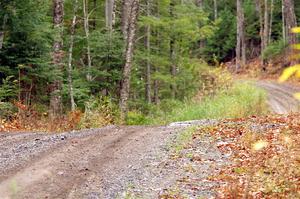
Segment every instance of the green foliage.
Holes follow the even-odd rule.
[[[276,41],[271,43],[271,44],[267,46],[265,50],[263,51],[262,58],[266,60],[272,59],[273,58],[279,55],[286,49],[287,45],[286,43],[281,40],[280,41]]]
[[[219,75],[209,71],[206,63],[217,65],[221,62],[233,59],[235,55],[236,35],[236,1],[218,0],[218,18],[214,20],[214,8],[213,1],[203,0],[203,8],[198,7],[194,1],[184,1],[154,0],[150,5],[148,14],[145,9],[147,5],[145,1],[141,1],[137,32],[134,49],[129,100],[130,110],[127,120],[130,124],[151,123],[155,116],[162,117],[164,121],[172,120],[167,112],[173,109],[180,109],[185,101],[192,107],[190,100],[200,89],[202,93],[201,98],[203,105],[208,103],[202,98],[215,96],[225,85],[226,80],[220,82]],[[53,67],[52,61],[53,41],[55,37],[60,36],[54,29],[53,22],[52,1],[23,0],[1,0],[0,5],[0,31],[4,31],[4,43],[0,53],[0,101],[7,103],[17,99],[17,92],[19,92],[21,101],[33,106],[37,104],[47,108],[52,84],[54,78],[62,81],[62,94],[64,106],[64,110],[68,111],[69,104],[68,75],[67,66],[70,41],[70,31],[73,15],[74,0],[64,0],[64,27],[63,36],[64,46],[62,54],[64,58],[62,68]],[[89,107],[86,112],[94,120],[89,122],[86,115],[86,127],[95,125],[97,116],[100,112],[102,102],[94,106],[91,101],[96,101],[95,96],[108,96],[114,107],[106,108],[112,112],[114,120],[120,88],[124,63],[125,44],[121,29],[122,21],[119,16],[122,6],[120,2],[116,3],[116,17],[113,31],[108,31],[105,22],[105,1],[94,1],[96,5],[90,3],[88,7],[89,21],[89,38],[86,38],[82,20],[83,11],[82,2],[78,0],[77,21],[75,28],[72,64],[72,76],[75,102],[78,108],[82,110]],[[260,24],[254,1],[250,0],[244,0],[243,5],[245,13],[246,35],[246,42],[249,47],[247,53],[248,57],[259,56],[260,40],[259,32]],[[280,42],[282,31],[281,5],[280,1],[274,1],[274,8],[271,41],[275,41],[263,53],[263,59],[270,59],[280,53],[285,46]],[[148,62],[151,67],[151,99],[159,99],[161,105],[145,104],[146,67]],[[87,39],[90,46],[92,65],[89,72],[87,66]],[[145,45],[147,26],[150,26],[150,50]],[[204,113],[199,115],[211,117],[224,114],[222,113]],[[220,104],[228,99],[219,93]],[[170,69],[173,65],[176,70],[176,76],[171,74]],[[92,74],[92,81],[87,81],[87,73]],[[175,87],[175,98],[173,99],[171,85]],[[295,2],[296,10],[300,10],[299,3]],[[156,85],[157,96],[155,96],[154,85]],[[19,83],[18,88],[14,83]],[[145,119],[144,114],[148,114]]]
[[[125,121],[127,125],[141,125],[149,123],[147,121],[147,120],[146,116],[142,113],[138,111],[130,111],[127,113],[126,120],[127,121]]]
[[[17,108],[12,103],[7,100],[17,96],[17,87],[16,82],[12,82],[13,78],[12,76],[8,76],[7,78],[2,80],[2,84],[0,88],[0,119],[4,118],[8,118],[13,116],[17,111]]]
[[[249,84],[245,83],[237,83],[228,89],[224,89],[219,91],[215,96],[211,97],[207,97],[202,100],[202,102],[188,102],[190,101],[183,102],[179,105],[168,111],[164,112],[157,113],[151,116],[152,121],[150,122],[157,124],[168,123],[176,121],[183,121],[205,119],[212,119],[233,118],[246,117],[251,115],[260,114],[266,112],[266,97],[265,93],[261,90]]]
[[[101,127],[118,122],[117,119],[119,114],[118,109],[118,108],[115,103],[113,103],[111,99],[108,97],[91,97],[85,104],[85,109],[83,118],[81,120],[80,124],[80,128],[97,128]]]
[[[13,116],[14,116],[14,114],[18,111],[16,107],[16,105],[15,107],[12,103],[8,102],[0,102],[0,119],[8,119]]]
[[[4,78],[1,86],[0,89],[0,102],[4,100],[6,100],[12,97],[15,97],[17,95],[16,82],[12,82],[13,76],[8,76],[8,78],[7,76],[5,80]]]
[[[0,5],[0,17],[1,27],[5,17],[7,17],[7,22],[4,27],[5,34],[3,47],[0,52],[0,86],[5,90],[7,86],[3,80],[9,77],[12,82],[20,80],[21,91],[27,92],[33,84],[37,94],[35,96],[36,101],[47,101],[47,89],[45,88],[46,82],[56,75],[61,75],[54,72],[56,71],[49,67],[50,53],[52,42],[52,34],[51,17],[47,15],[50,3],[46,3],[41,1],[29,0],[15,0],[13,1],[9,1]],[[9,101],[16,98],[16,94],[12,95],[9,91],[5,100]],[[17,92],[16,87],[12,88],[14,94]]]
[[[219,20],[215,22],[217,27],[217,29],[214,33],[214,34],[211,38],[207,39],[207,41],[204,49],[202,49],[202,56],[208,61],[214,63],[213,59],[215,55],[218,60],[222,60],[226,58],[228,55],[229,57],[233,50],[234,52],[236,41],[236,23],[233,19],[235,18],[235,14],[231,11],[225,7],[225,9],[219,12]]]

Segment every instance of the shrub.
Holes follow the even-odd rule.
[[[112,102],[111,98],[107,97],[93,97],[85,103],[85,109],[84,114],[80,122],[79,127],[82,128],[97,128],[111,124],[115,123],[117,121],[118,115],[118,109],[117,105]]]
[[[9,119],[17,113],[18,109],[17,111],[16,105],[15,107],[12,103],[8,102],[0,102],[0,119]]]
[[[127,113],[126,120],[126,124],[129,125],[140,125],[147,124],[148,122],[146,116],[142,113],[138,111],[130,111]]]
[[[264,50],[262,54],[262,58],[265,60],[271,59],[282,53],[283,53],[283,52],[287,46],[287,44],[281,40],[280,41],[276,41],[267,46]]]

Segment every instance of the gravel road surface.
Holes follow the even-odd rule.
[[[0,199],[13,199],[74,198],[96,199],[125,198],[127,191],[133,189],[144,198],[156,198],[169,186],[174,184],[180,175],[172,165],[167,165],[169,156],[170,144],[180,132],[193,125],[209,125],[218,121],[210,120],[179,122],[167,126],[157,127],[133,126],[129,127],[121,126],[109,126],[104,128],[62,133],[63,134],[29,133],[0,133]],[[298,110],[299,104],[293,97],[293,93],[300,89],[289,85],[281,85],[271,82],[258,82],[258,86],[266,90],[269,95],[269,105],[275,113],[285,113]],[[223,157],[215,146],[208,144],[201,153],[205,154],[208,149],[211,155],[207,159],[214,158],[215,161],[223,161]],[[211,174],[206,164],[200,168],[203,178]],[[207,198],[213,196],[213,191],[204,193]],[[204,185],[212,188],[214,185]]]

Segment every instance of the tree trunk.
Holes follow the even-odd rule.
[[[153,93],[154,91],[154,102],[157,106],[159,103],[159,82],[156,78],[154,81],[154,86],[153,84],[154,89]],[[154,68],[155,73],[159,72],[158,71],[157,67]]]
[[[246,65],[246,44],[245,37],[244,18],[244,13],[241,0],[237,0],[237,36],[236,55],[236,71],[237,73],[239,69],[240,71],[241,65]]]
[[[7,15],[5,14],[3,18],[2,26],[0,32],[0,51],[2,49],[4,40],[5,29],[7,20]]]
[[[217,0],[214,0],[214,20],[217,20],[218,16],[218,7]]]
[[[282,36],[284,44],[286,44],[287,40],[286,37],[286,33],[285,18],[285,14],[284,10],[285,12],[284,0],[281,1],[282,5]]]
[[[96,30],[97,20],[97,18],[95,14],[93,21],[92,22],[92,26],[93,30]],[[97,0],[93,0],[93,5],[92,5],[95,10],[97,7]]]
[[[156,50],[155,49],[156,56],[160,56],[161,55],[161,51],[162,47],[161,48],[162,43],[161,40],[160,31],[159,29],[155,29],[155,38],[156,38],[155,42]],[[155,77],[153,84],[153,94],[154,102],[157,106],[159,103],[159,80],[156,78]],[[159,1],[156,1],[156,17],[159,18],[160,18],[159,3]],[[156,75],[159,71],[159,68],[156,66],[154,66],[154,72]]]
[[[70,33],[70,43],[69,50],[68,67],[68,83],[70,99],[71,106],[71,110],[74,111],[76,107],[75,101],[74,99],[73,82],[72,77],[73,69],[72,65],[73,55],[74,37],[75,31],[76,22],[77,18],[76,13],[77,15],[78,4],[78,0],[74,0],[73,16]]]
[[[64,6],[64,1],[62,0],[53,0],[53,21],[55,34],[57,34],[54,41],[53,48],[53,62],[54,70],[59,71],[57,72],[62,73],[62,64],[63,54],[62,50],[63,46],[63,38],[62,40],[63,32],[63,28]],[[50,118],[54,118],[58,116],[62,113],[62,96],[61,98],[62,83],[59,77],[54,77],[54,79],[50,87],[51,91],[50,96]]]
[[[289,52],[288,52],[290,56],[293,54],[293,50],[292,45],[297,43],[297,35],[292,32],[292,28],[296,27],[297,25],[296,17],[295,13],[294,0],[284,0],[284,10],[285,26],[286,38],[288,42],[289,46]],[[296,64],[296,62],[297,61],[293,60],[291,62],[292,65]]]
[[[123,28],[122,26],[122,28],[126,44],[125,55],[125,65],[124,65],[122,78],[120,94],[120,104],[121,116],[121,120],[124,121],[127,111],[127,104],[129,96],[130,90],[130,81],[132,64],[134,47],[134,41],[136,33],[137,25],[137,21],[139,9],[139,0],[124,0],[123,3],[123,13],[122,17],[126,17],[122,19]]]
[[[289,44],[293,44],[297,43],[297,38],[296,34],[292,33],[291,29],[297,26],[296,15],[295,16],[294,0],[284,0],[284,11],[285,21],[286,31],[287,39]]]
[[[147,25],[146,30],[146,40],[145,42],[147,51],[146,68],[146,86],[145,93],[146,101],[149,103],[151,103],[151,65],[150,61],[151,49],[151,29],[150,25]],[[147,16],[149,17],[151,13],[150,6],[151,1],[149,0],[147,2]]]
[[[260,0],[256,0],[255,3],[256,1],[256,9],[258,13],[259,17],[260,27],[260,33],[259,33],[261,41],[260,46],[261,50],[260,48],[261,58],[261,62],[262,66],[264,64],[263,60],[262,55],[264,48],[264,34],[263,36],[264,30],[264,22],[263,11],[262,13],[263,8],[262,5],[263,5]]]
[[[263,38],[263,47],[262,51],[264,51],[268,45],[269,28],[269,11],[268,0],[265,0],[264,3],[264,23]]]
[[[274,0],[271,0],[270,15],[269,31],[268,41],[269,45],[271,43],[272,31],[273,21],[273,17],[274,13],[273,15],[274,11]]]
[[[121,28],[123,35],[124,41],[127,42],[128,38],[129,24],[129,20],[131,11],[131,7],[132,3],[134,0],[123,0],[122,2],[122,6],[121,23]]]
[[[203,0],[195,0],[195,2],[198,7],[203,10]],[[202,38],[199,42],[199,48],[202,49],[205,47],[205,42]]]
[[[171,92],[171,96],[174,100],[176,96],[176,85],[175,81],[176,75],[176,57],[175,46],[176,42],[175,37],[171,32],[169,48],[170,52],[170,64],[171,62],[170,72],[172,79],[171,86],[170,84]],[[173,10],[175,5],[173,0],[171,0],[170,3],[170,17],[173,18],[174,16],[174,10]]]
[[[175,39],[171,37],[170,44],[170,60],[171,66],[170,71],[172,79],[171,86],[170,84],[171,90],[171,96],[174,100],[176,96],[176,85],[175,81],[176,75],[176,62],[175,58],[176,60],[175,47]]]
[[[113,30],[113,26],[115,19],[114,6],[114,2],[115,4],[114,0],[106,0],[105,8],[105,12],[106,26],[109,32],[111,32]]]
[[[84,28],[86,40],[87,50],[87,58],[88,64],[87,77],[86,75],[87,81],[91,81],[92,80],[91,71],[92,66],[91,57],[90,47],[89,38],[89,21],[88,4],[88,0],[83,0],[83,7],[84,23]]]

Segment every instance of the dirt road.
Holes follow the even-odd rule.
[[[184,123],[176,123],[163,127],[123,127],[111,126],[100,129],[85,130],[78,132],[69,132],[61,134],[25,133],[0,133],[0,199],[24,198],[29,199],[56,198],[85,198],[90,199],[105,198],[125,198],[126,194],[132,187],[146,198],[156,198],[165,188],[174,183],[180,173],[175,172],[173,166],[164,161],[168,155],[170,141],[188,126],[195,125],[195,122],[186,122]],[[292,98],[292,93],[298,90],[291,86],[259,81],[258,85],[269,93],[269,104],[275,113],[286,113],[297,108],[299,103]],[[208,159],[218,159],[221,163],[224,158],[217,148],[209,143],[203,150],[203,154],[210,150]],[[204,164],[201,174],[204,178],[211,174],[210,167]],[[216,121],[205,120],[196,122],[196,125],[206,125]],[[199,193],[207,196],[213,196],[213,192],[209,190]]]
[[[300,110],[300,104],[298,100],[293,97],[294,93],[300,92],[300,87],[294,86],[295,85],[284,83],[286,84],[280,84],[275,82],[267,81],[260,81],[257,83],[258,87],[259,87],[267,91],[268,97],[268,102],[269,106],[272,111],[273,112],[277,114],[286,114],[292,112],[299,112]]]
[[[40,198],[115,198],[127,189],[131,182],[140,177],[145,170],[148,163],[157,156],[165,154],[166,144],[170,139],[181,127],[118,127],[112,126],[101,129],[70,133],[59,135],[27,134],[23,135],[17,134],[12,135],[8,134],[1,135],[0,148],[1,153],[0,158],[0,198]]]

